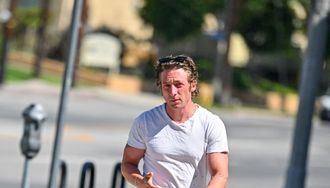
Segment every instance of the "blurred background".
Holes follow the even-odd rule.
[[[117,142],[123,145],[131,122],[138,113],[162,100],[155,83],[153,67],[157,59],[162,56],[185,54],[191,56],[198,65],[200,76],[200,94],[196,101],[207,108],[215,110],[226,122],[233,155],[231,166],[233,180],[229,187],[278,187],[283,184],[288,160],[295,116],[298,111],[299,93],[304,55],[308,45],[308,24],[314,1],[306,0],[223,0],[83,0],[83,8],[81,16],[72,82],[75,99],[70,103],[68,121],[72,130],[87,131],[87,136],[83,134],[83,142],[90,141],[102,150],[106,139],[103,131],[115,131]],[[70,26],[74,0],[0,0],[0,49],[0,81],[1,89],[0,119],[13,119],[12,124],[19,124],[20,111],[29,100],[41,100],[46,103],[46,107],[51,108],[50,121],[54,123],[56,114],[54,110],[57,106],[47,96],[56,96],[60,93],[53,88],[57,88],[62,84],[65,61],[69,53]],[[330,149],[328,138],[329,129],[328,122],[322,120],[330,120],[329,94],[330,76],[329,60],[330,54],[329,47],[329,37],[320,39],[326,41],[325,55],[319,75],[320,81],[317,87],[315,109],[316,127],[311,169],[314,174],[308,183],[308,187],[326,187],[325,182],[330,168],[327,157]],[[2,128],[3,132],[0,138],[11,143],[17,141],[19,137],[9,128]],[[102,111],[86,112],[88,108],[79,106],[81,101]],[[82,153],[69,154],[69,161],[82,160]],[[9,187],[16,187],[18,180],[7,175],[12,183],[3,184]],[[120,148],[117,144],[116,154],[111,164],[120,160]],[[101,129],[90,130],[85,124],[98,124]],[[48,145],[41,153],[49,159],[50,152]],[[101,154],[101,164],[108,164],[106,157]],[[98,152],[93,151],[90,157],[100,157]],[[14,140],[6,140],[9,135],[16,135]],[[270,150],[270,146],[278,149],[279,153]],[[64,156],[72,150],[64,148]],[[116,124],[120,124],[121,128],[118,135]],[[106,92],[109,97],[101,103]],[[16,104],[17,109],[9,108],[12,104]],[[98,136],[102,138],[101,144],[97,141]],[[103,112],[110,110],[113,116]],[[266,142],[266,146],[260,145],[260,141]],[[39,92],[40,86],[47,91]],[[65,146],[75,148],[74,144]],[[101,87],[103,96],[99,96]],[[123,112],[129,113],[124,118]],[[48,163],[44,160],[38,164]],[[9,115],[14,112],[19,115]],[[105,126],[107,121],[111,126]],[[91,98],[85,102],[87,96]],[[105,106],[110,104],[110,109]]]
[[[206,105],[220,104],[227,105],[244,105],[271,109],[292,114],[296,112],[297,94],[303,55],[307,45],[307,24],[311,2],[307,0],[235,1],[217,1],[213,0],[197,1],[174,1],[124,0],[119,2],[110,0],[106,1],[98,0],[91,1],[85,0],[81,20],[78,49],[75,68],[73,85],[77,86],[86,84],[99,85],[126,92],[157,92],[153,80],[153,65],[158,57],[169,55],[186,54],[193,57],[198,64],[200,69],[201,93],[202,102]],[[42,1],[34,0],[1,0],[1,16],[3,25],[2,39],[8,40],[8,65],[4,75],[7,81],[22,79],[42,78],[46,79],[55,76],[60,75],[68,48],[68,34],[73,4],[73,0],[61,1],[46,0]],[[321,73],[322,77],[319,94],[324,93],[329,84],[329,66],[327,66],[328,54]],[[133,86],[123,88],[121,82],[125,82]]]

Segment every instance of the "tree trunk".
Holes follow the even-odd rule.
[[[9,9],[11,16],[6,22],[4,25],[3,30],[3,36],[1,52],[0,63],[0,85],[2,85],[4,83],[6,70],[7,60],[7,55],[9,48],[9,40],[13,32],[15,23],[14,24],[15,20],[14,20],[16,5],[16,0],[11,0],[10,2]]]
[[[41,21],[38,29],[36,39],[37,37],[38,41],[36,49],[36,57],[34,66],[34,70],[33,75],[35,78],[39,78],[41,74],[41,63],[45,56],[46,40],[46,32],[49,15],[49,12],[50,0],[41,0],[41,8],[40,17]]]
[[[232,68],[230,64],[228,56],[230,49],[230,37],[233,30],[238,20],[238,13],[240,5],[240,0],[229,0],[227,6],[225,22],[225,46],[224,55],[221,51],[221,44],[218,43],[216,62],[213,83],[215,90],[215,94],[214,98],[215,102],[219,102],[226,105],[230,104],[231,100],[232,84]]]

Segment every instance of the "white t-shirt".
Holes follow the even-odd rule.
[[[136,118],[129,134],[128,145],[136,148],[145,150],[143,169],[143,173],[154,172],[153,183],[163,188],[198,188],[205,187],[209,180],[206,153],[219,152],[228,152],[227,136],[224,124],[219,117],[213,114],[204,108],[199,106],[191,118],[182,124],[178,124],[172,121],[165,111],[165,103],[150,110],[143,113]]]

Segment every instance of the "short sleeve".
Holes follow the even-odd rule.
[[[142,126],[143,124],[141,120],[141,117],[139,117],[134,120],[133,125],[129,133],[129,135],[127,143],[129,146],[140,149],[146,149],[146,146],[143,137],[143,128]]]
[[[227,152],[229,151],[228,147],[227,136],[225,126],[222,120],[217,116],[213,117],[215,118],[210,118],[209,127],[208,125],[207,134],[207,144],[206,151],[207,153],[220,152]]]

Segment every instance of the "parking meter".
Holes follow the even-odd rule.
[[[41,138],[41,127],[46,118],[46,114],[43,108],[40,104],[31,104],[23,111],[22,115],[24,119],[24,131],[23,136],[20,143],[21,149],[22,154],[28,159],[32,159],[33,157],[37,155],[40,149],[41,145],[40,136]]]

